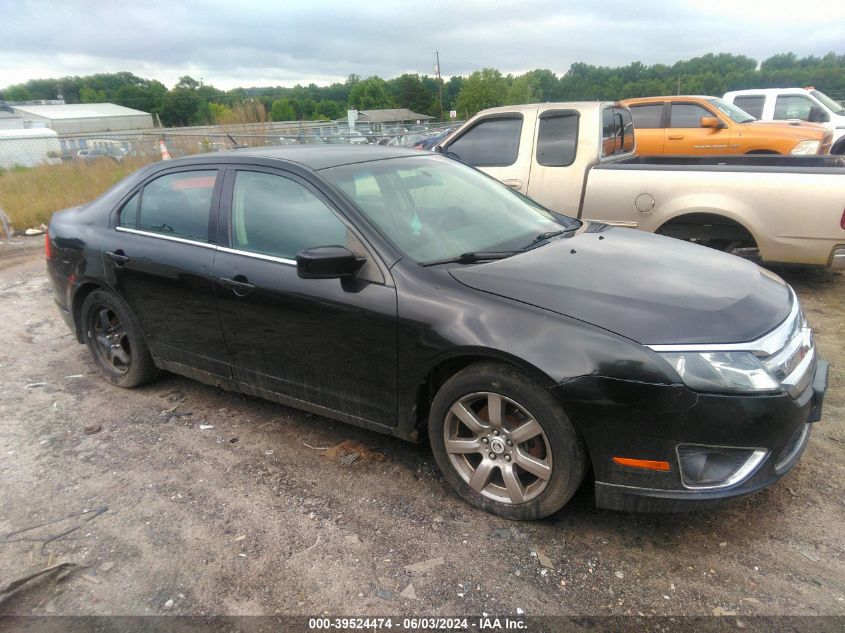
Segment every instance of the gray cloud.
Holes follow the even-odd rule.
[[[845,9],[828,2],[804,1],[799,15],[780,0],[740,4],[729,0],[629,2],[618,0],[584,3],[537,0],[518,2],[430,0],[422,5],[400,2],[355,0],[312,2],[168,2],[153,0],[133,4],[96,0],[69,2],[1,0],[0,5],[0,86],[33,78],[127,70],[171,84],[187,73],[220,87],[338,81],[351,73],[391,77],[406,72],[432,73],[434,49],[441,51],[442,69],[445,75],[462,74],[490,65],[508,73],[546,67],[563,74],[574,61],[614,66],[637,60],[647,63],[669,63],[709,52],[741,53],[759,59],[790,49],[800,55],[841,52],[845,41]]]

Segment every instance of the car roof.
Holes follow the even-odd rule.
[[[761,88],[759,89],[747,89],[727,92],[726,95],[751,95],[790,94],[805,94],[811,91],[804,88]]]
[[[658,102],[692,100],[709,100],[719,98],[711,95],[660,95],[662,96],[641,97],[622,100],[622,104],[636,104],[650,102]]]
[[[404,147],[388,146],[343,144],[331,145],[316,144],[312,145],[293,145],[235,149],[225,152],[218,152],[191,156],[180,159],[186,162],[198,158],[213,158],[223,161],[228,157],[273,159],[297,163],[313,170],[317,170],[349,164],[405,157],[426,155],[419,150]]]

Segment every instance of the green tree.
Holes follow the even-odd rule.
[[[270,113],[273,121],[291,121],[296,119],[296,113],[288,98],[273,100]]]
[[[394,104],[398,107],[406,108],[419,113],[429,113],[436,108],[436,83],[433,90],[423,81],[418,74],[404,74],[389,81],[388,84]]]
[[[510,83],[505,100],[506,105],[514,105],[540,102],[542,99],[542,89],[538,80],[535,76],[526,74],[515,78],[509,77]]]
[[[508,82],[497,69],[486,68],[481,71],[473,72],[469,77],[465,79],[456,100],[456,107],[459,117],[468,118],[483,109],[504,105],[508,89]]]
[[[178,86],[167,92],[162,101],[162,107],[160,115],[164,126],[184,126],[191,125],[197,122],[198,111],[203,104],[195,91],[189,88]]]
[[[349,95],[349,108],[360,110],[383,109],[393,107],[393,100],[390,94],[387,82],[376,76],[354,83],[351,87]]]

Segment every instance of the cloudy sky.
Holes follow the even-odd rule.
[[[38,78],[127,70],[144,77],[157,78],[170,87],[185,73],[221,88],[343,81],[349,73],[389,78],[405,72],[432,74],[435,49],[440,51],[443,75],[464,74],[488,66],[512,73],[546,67],[563,74],[575,60],[601,65],[621,65],[636,60],[646,63],[668,63],[711,52],[741,53],[759,60],[787,50],[801,55],[845,52],[845,2],[834,0],[765,0],[609,0],[584,2],[533,0],[518,3],[489,0],[407,2],[392,0],[241,0],[237,2],[134,0],[75,0],[55,1],[0,0],[0,87]]]

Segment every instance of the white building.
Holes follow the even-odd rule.
[[[29,167],[46,163],[52,164],[61,162],[60,156],[61,150],[57,132],[47,128],[31,128],[29,129],[0,129],[0,168],[11,168],[16,166]]]
[[[45,127],[54,130],[60,135],[94,133],[98,132],[148,129],[154,127],[152,116],[145,112],[110,103],[86,103],[84,104],[35,105],[21,105],[9,104],[16,115],[24,119],[27,127]]]

